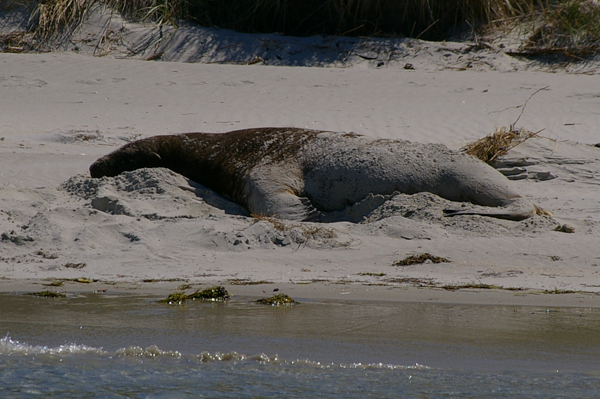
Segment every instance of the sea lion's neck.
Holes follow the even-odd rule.
[[[220,142],[225,134],[204,134],[188,133],[177,135],[158,137],[155,143],[150,143],[150,148],[154,149],[161,158],[161,165],[198,183],[211,188],[235,200],[233,189],[238,178],[232,168],[233,161],[229,148],[236,143],[226,143]]]

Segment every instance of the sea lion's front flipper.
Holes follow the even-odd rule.
[[[301,221],[315,221],[319,219],[321,214],[313,205],[309,199],[297,194],[302,192],[304,187],[304,180],[300,170],[292,167],[279,168],[271,165],[269,169],[264,168],[254,171],[245,179],[243,199],[250,213],[256,215],[271,216],[283,219]]]

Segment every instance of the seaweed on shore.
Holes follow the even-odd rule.
[[[181,304],[188,300],[196,300],[219,301],[225,301],[231,296],[226,289],[222,286],[214,286],[201,291],[199,290],[193,293],[188,295],[183,292],[176,292],[171,294],[166,298],[160,301],[161,303],[174,304]]]
[[[257,285],[268,284],[272,284],[274,283],[269,281],[263,280],[259,280],[255,281],[248,279],[229,279],[225,282],[230,285]]]
[[[46,284],[42,284],[45,286],[54,287],[60,287],[64,285],[64,281],[62,280],[55,280],[51,282]]]
[[[161,303],[174,304],[181,304],[187,300],[187,295],[183,292],[176,292],[171,294],[166,298],[162,300],[160,300]]]
[[[259,299],[253,301],[260,304],[275,306],[283,306],[296,304],[300,303],[285,294],[277,294],[271,297]]]
[[[409,256],[404,259],[397,261],[392,264],[395,266],[406,266],[425,263],[426,261],[430,261],[433,263],[441,263],[450,262],[448,259],[441,257],[434,256],[428,253],[424,253],[422,254]]]
[[[58,293],[60,292],[45,290],[47,291],[36,292],[25,294],[28,295],[46,298],[66,298],[67,296],[66,294]]]
[[[468,283],[464,284],[459,284],[455,285],[451,284],[447,284],[440,287],[441,288],[448,291],[455,291],[463,289],[470,289],[493,290],[497,290],[518,291],[522,291],[525,289],[518,287],[507,287],[490,284],[480,283]]]
[[[223,301],[229,298],[231,296],[226,289],[222,286],[213,286],[215,287],[208,288],[202,291],[198,290],[192,294],[188,295],[187,299],[195,300],[197,299],[201,300],[218,301]]]

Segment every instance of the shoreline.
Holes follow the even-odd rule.
[[[552,293],[534,289],[518,291],[498,288],[465,288],[450,290],[443,288],[399,286],[374,286],[354,284],[324,283],[324,282],[305,284],[278,283],[237,285],[201,282],[197,283],[187,281],[151,282],[102,282],[80,283],[68,281],[61,287],[49,286],[48,280],[1,280],[0,285],[0,295],[21,295],[44,291],[63,293],[70,297],[85,294],[130,296],[150,296],[163,299],[173,292],[183,292],[177,288],[184,284],[191,286],[184,291],[189,294],[198,289],[202,289],[221,284],[234,297],[257,299],[283,293],[301,302],[329,301],[350,302],[359,301],[366,305],[370,302],[421,303],[475,306],[507,306],[528,307],[585,308],[596,309],[600,308],[600,294],[592,292],[560,292]],[[54,298],[40,298],[50,300]]]

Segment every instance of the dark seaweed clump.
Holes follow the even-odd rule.
[[[426,261],[430,261],[433,263],[439,263],[450,262],[448,259],[441,257],[434,256],[428,253],[422,253],[424,254],[414,255],[408,256],[407,258],[397,261],[392,264],[395,266],[406,266],[425,263]]]
[[[297,304],[298,302],[285,294],[278,294],[268,298],[264,298],[253,301],[260,304],[275,306],[281,306]]]
[[[214,287],[208,288],[202,291],[197,291],[192,294],[188,295],[187,299],[195,300],[196,299],[203,300],[222,301],[227,299],[231,296],[226,289],[222,286],[216,286]]]
[[[51,298],[65,298],[68,296],[66,295],[55,291],[51,291],[47,290],[47,291],[36,292],[26,294],[29,295],[38,297]]]
[[[219,301],[224,301],[228,299],[230,295],[226,289],[222,286],[215,286],[201,291],[199,290],[193,293],[188,295],[183,292],[177,292],[170,294],[167,298],[160,301],[161,303],[174,304],[181,304],[188,300],[196,300]]]

